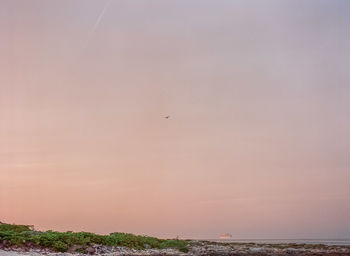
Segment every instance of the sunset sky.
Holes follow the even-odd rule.
[[[32,224],[38,229],[68,230],[107,233],[116,231],[165,237],[198,238],[216,238],[222,233],[231,233],[234,238],[350,238],[350,0],[137,0],[0,0],[0,221],[9,223]]]

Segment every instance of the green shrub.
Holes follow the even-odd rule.
[[[55,241],[52,246],[53,249],[59,252],[66,252],[68,248],[66,244],[64,242],[60,241]]]
[[[7,224],[1,223],[0,226],[0,232],[2,231],[6,231],[21,232],[28,231],[32,230],[33,226],[27,225],[23,225]]]
[[[145,249],[146,246],[152,248],[174,248],[184,252],[188,252],[188,241],[180,240],[173,240],[161,239],[145,236],[140,236],[124,233],[112,233],[109,235],[101,235],[85,232],[57,232],[49,230],[50,231],[42,232],[34,231],[32,226],[4,224],[0,223],[0,243],[3,241],[7,241],[9,245],[23,246],[25,242],[29,242],[35,245],[42,247],[49,248],[56,251],[63,252],[67,251],[69,247],[76,245],[81,246],[81,251],[85,251],[86,247],[92,244],[96,244],[108,246],[122,246],[137,249]]]

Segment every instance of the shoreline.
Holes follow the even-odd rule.
[[[55,252],[46,248],[24,247],[15,247],[17,246],[8,247],[0,246],[0,256],[44,256],[84,256],[88,255],[115,256],[161,256],[188,256],[192,255],[199,256],[235,256],[245,255],[268,256],[291,256],[289,255],[314,256],[341,256],[350,255],[350,245],[337,245],[333,246],[318,244],[298,244],[294,243],[288,244],[266,244],[227,242],[216,242],[205,240],[187,240],[189,244],[189,251],[185,253],[173,248],[157,249],[145,249],[139,250],[131,248],[115,246],[103,246],[95,244],[88,247],[86,253],[72,252]]]
[[[265,244],[307,244],[316,245],[321,244],[329,246],[350,246],[350,239],[346,238],[342,238],[344,239],[190,239],[188,240],[210,241],[214,242],[233,243],[246,243]]]
[[[223,240],[216,241],[204,240],[196,240],[166,239],[115,232],[108,235],[102,235],[86,232],[60,232],[48,230],[44,232],[35,230],[33,226],[29,225],[20,225],[0,223],[0,256],[85,256],[89,255],[104,256],[207,256],[255,255],[258,256],[289,256],[293,255],[310,256],[350,256],[350,245],[333,245],[305,243],[291,243],[274,243],[276,240],[263,243]]]

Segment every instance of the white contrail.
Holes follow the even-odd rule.
[[[90,31],[84,44],[83,48],[84,50],[87,46],[92,37],[99,25],[109,6],[112,1],[113,0],[107,0],[104,6],[94,25]]]

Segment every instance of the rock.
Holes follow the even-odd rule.
[[[94,247],[90,246],[88,248],[87,246],[86,252],[89,254],[94,254],[96,251]]]
[[[149,244],[145,243],[144,246],[146,249],[150,249],[151,247]]]
[[[68,252],[71,253],[77,252],[78,251],[84,247],[81,245],[72,245],[72,246],[68,248]]]

